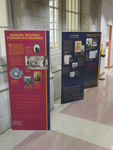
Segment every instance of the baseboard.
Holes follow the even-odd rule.
[[[113,65],[109,67],[104,67],[107,69],[109,69],[113,67]]]
[[[110,68],[112,68],[113,66],[113,65],[109,67]]]
[[[104,71],[103,73],[98,76],[101,76],[106,73]]]

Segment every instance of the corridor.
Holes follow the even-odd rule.
[[[60,99],[58,99],[55,103],[55,109],[51,111],[51,130],[49,131],[13,131],[10,129],[0,135],[0,150],[113,150],[113,88],[112,90],[113,84],[113,69],[111,68],[110,70],[106,69],[106,74],[102,76],[104,76],[106,80],[102,81],[103,80],[99,80],[99,86],[94,88],[92,88],[85,90],[84,99],[84,100],[77,101],[72,103],[61,105],[60,103]]]

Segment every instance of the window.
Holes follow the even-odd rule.
[[[0,4],[1,2],[0,7],[0,9],[2,13],[0,13],[0,40],[1,44],[0,45],[1,45],[0,50],[1,56],[6,56],[5,43],[4,30],[6,30],[8,27],[7,13],[6,2],[7,1],[1,1]]]
[[[9,21],[10,15],[8,15],[9,10],[10,6],[9,7],[10,1],[5,0],[1,0],[0,3],[0,9],[2,13],[0,13],[0,65],[2,65],[6,64],[6,52],[5,41],[5,37],[4,30],[10,29],[9,28]]]
[[[52,49],[59,48],[59,0],[49,0],[49,7],[50,21],[50,48]]]
[[[66,30],[69,31],[79,31],[80,30],[79,26],[80,22],[79,24],[79,17],[80,19],[79,15],[80,16],[79,4],[79,0],[66,0]]]
[[[49,0],[49,6],[50,22],[50,47],[51,49],[60,48],[61,30],[62,29],[68,31],[79,31],[80,29],[80,0],[66,0],[62,1],[62,3],[61,4],[61,0]],[[65,18],[60,19],[61,16]],[[65,20],[66,22],[66,27],[65,24]],[[63,7],[66,6],[66,8]],[[62,12],[62,16],[61,14]]]

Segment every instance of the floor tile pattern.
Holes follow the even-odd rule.
[[[73,116],[81,118],[92,121],[100,123],[111,126],[113,126],[113,92],[113,77],[109,76],[106,76],[106,80],[102,81],[99,81],[99,87],[90,88],[84,95],[84,100],[79,101],[75,102],[72,103],[63,110],[60,112],[62,113]]]
[[[105,73],[102,77],[106,78],[105,79],[104,81],[100,80],[99,82],[99,86],[94,88],[86,89],[85,90],[84,100],[77,101],[72,103],[61,105],[61,99],[58,99],[55,103],[54,107],[56,108],[51,111],[51,131],[12,131],[11,129],[5,132],[1,135],[0,136],[0,150],[113,150],[113,89],[112,91],[113,85],[113,69],[107,69],[106,68]]]
[[[92,149],[97,150],[108,150],[105,148],[103,148],[90,143],[86,142],[83,141],[72,137],[55,131],[50,130],[52,131],[46,132],[36,132],[32,134],[22,142],[13,149],[11,150],[94,150]]]

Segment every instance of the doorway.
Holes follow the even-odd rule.
[[[110,68],[110,59],[111,45],[111,40],[112,30],[112,26],[111,25],[107,25],[107,32],[106,45],[106,51],[105,64],[105,68]]]

